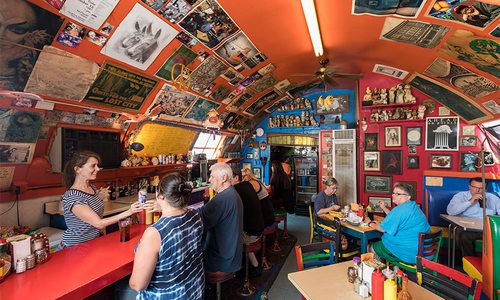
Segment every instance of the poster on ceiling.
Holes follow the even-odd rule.
[[[254,115],[258,113],[262,108],[266,106],[273,101],[279,98],[280,95],[275,91],[274,90],[266,94],[253,103],[252,104],[252,105],[245,109],[244,113],[248,114],[253,116]]]
[[[221,61],[214,57],[211,56],[206,59],[192,72],[191,77],[191,89],[192,89],[198,92],[202,92],[219,76],[226,71],[228,67]]]
[[[248,128],[246,126],[249,122],[251,120],[241,115],[238,115],[234,121],[229,127],[229,129],[233,130],[237,130],[242,131]]]
[[[106,45],[101,51],[101,53],[126,63],[142,70],[146,70],[156,58],[164,47],[174,39],[178,32],[159,17],[137,2],[133,8],[120,24],[111,37]]]
[[[223,85],[219,85],[210,95],[210,98],[218,102],[219,102],[225,99],[230,94],[231,90],[227,87]]]
[[[0,90],[23,91],[26,83],[38,57],[39,53],[36,49],[42,49],[44,45],[50,45],[54,38],[62,23],[62,18],[24,0],[2,0],[0,3],[0,10],[3,20],[15,19],[17,23],[22,24],[22,28],[12,27],[5,24],[0,24],[7,34],[2,34],[2,39],[6,41],[1,45],[0,57]]]
[[[456,59],[472,64],[478,69],[500,78],[500,45],[497,40],[478,36],[472,32],[465,30],[458,29],[448,38],[439,50],[440,53],[444,54]]]
[[[171,81],[179,76],[182,68],[176,68],[174,71],[174,75],[172,79],[172,67],[176,64],[182,64],[187,67],[198,55],[194,52],[182,44],[166,61],[160,68],[156,73],[155,76],[162,78],[168,81]]]
[[[286,96],[284,96],[284,97],[273,103],[272,105],[265,109],[265,110],[267,113],[271,113],[280,108],[284,105],[290,101],[291,101],[290,97]]]
[[[3,142],[30,143],[34,143],[37,141],[40,129],[42,125],[42,118],[39,113],[20,110],[1,108],[0,111],[0,141]]]
[[[176,23],[181,19],[188,13],[191,8],[191,5],[187,2],[183,0],[172,0],[164,7],[159,11],[160,14],[169,21],[173,23]]]
[[[264,91],[276,84],[279,81],[271,74],[267,74],[267,75],[258,80],[254,83],[250,85],[250,87],[259,93]]]
[[[478,28],[484,28],[495,21],[500,14],[500,5],[491,4],[473,0],[440,0],[433,3],[427,16],[443,20],[456,22],[469,25]]]
[[[102,0],[98,1],[92,0],[65,0],[64,4],[60,10],[60,13],[82,24],[95,30],[99,29],[104,22],[109,16],[116,6],[120,0]]]
[[[419,13],[423,6],[424,0],[403,0],[381,1],[353,0],[353,9],[352,13],[356,15],[369,14],[369,15],[378,16],[397,15],[403,17],[415,18]]]
[[[470,97],[477,98],[481,98],[489,95],[499,90],[500,90],[500,86],[488,79],[472,72],[461,66],[441,58],[436,58],[432,64],[425,70],[424,74],[432,76],[439,80],[451,85]]]
[[[158,80],[136,73],[132,72],[112,63],[106,63],[102,68],[101,72],[96,80],[91,87],[83,101],[112,107],[118,111],[124,111],[135,112],[139,111],[142,106],[145,99],[157,84]]]
[[[195,37],[205,45],[210,48],[213,48],[220,44],[223,40],[237,32],[239,28],[235,23],[217,2],[213,0],[205,0],[197,6],[183,19],[178,23],[181,27]]]
[[[485,108],[489,110],[492,114],[500,114],[500,101],[498,100],[490,100],[483,103],[482,104]]]
[[[196,98],[196,96],[190,93],[183,91],[178,90],[166,84],[162,88],[158,93],[155,98],[155,99],[148,109],[146,113],[150,116],[157,116],[161,119],[170,119],[182,116],[191,105]]]
[[[0,142],[0,164],[27,164],[31,163],[34,154],[36,143],[10,143]]]
[[[189,119],[191,119],[200,122],[200,123],[204,121],[208,116],[208,112],[212,109],[213,109],[217,110],[220,106],[221,105],[204,99],[203,98],[199,98],[191,108],[184,118]]]
[[[225,41],[221,46],[214,51],[218,55],[231,65],[231,66],[236,67],[242,63],[245,60],[255,55],[259,52],[256,48],[243,32],[239,32],[234,36]]]
[[[233,101],[233,102],[225,108],[232,111],[237,111],[244,103],[252,98],[254,94],[250,92],[246,92],[234,100]]]
[[[450,29],[449,27],[423,22],[406,20],[389,17],[385,19],[385,20],[380,39],[410,44],[420,47],[427,48],[433,48],[437,46]]]
[[[24,90],[25,92],[58,98],[77,101],[81,101],[84,97],[97,76],[100,67],[94,62],[75,55],[69,52],[50,46],[45,46],[33,70]]]

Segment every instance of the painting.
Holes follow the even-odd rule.
[[[500,6],[492,4],[485,3],[481,1],[469,0],[464,1],[464,0],[459,1],[455,0],[439,0],[441,1],[436,1],[429,11],[428,16],[447,21],[451,21],[469,25],[478,28],[485,28],[495,20],[500,15]]]
[[[259,52],[256,48],[248,38],[243,32],[239,32],[238,34],[227,40],[218,48],[213,51],[232,66],[235,67],[241,64],[245,60],[253,56]]]
[[[365,133],[364,136],[364,150],[367,151],[374,151],[378,150],[378,133]]]
[[[407,156],[407,169],[419,169],[419,157],[417,156]]]
[[[393,77],[402,80],[408,75],[408,72],[403,70],[388,66],[380,64],[375,64],[374,68],[373,68],[372,72],[376,73]]]
[[[142,70],[146,70],[156,58],[163,48],[174,39],[178,31],[169,25],[159,17],[137,2],[132,9],[119,25],[101,52],[103,54],[133,66]]]
[[[434,77],[443,82],[452,86],[466,95],[475,98],[481,98],[489,95],[499,90],[500,86],[488,79],[472,72],[461,66],[441,58],[436,58],[432,64],[426,69],[424,73]]]
[[[382,173],[385,174],[402,174],[402,151],[398,150],[390,150],[388,151],[382,151]]]
[[[460,156],[460,171],[469,172],[476,172],[478,167],[478,155],[477,153],[467,152],[463,152]]]
[[[364,152],[364,171],[380,171],[380,152],[376,151],[372,151],[368,152]]]
[[[491,115],[484,109],[480,107],[472,100],[463,95],[457,93],[444,86],[438,82],[423,75],[416,73],[413,74],[408,83],[415,88],[432,98],[438,101],[468,122],[468,123],[473,124],[487,120],[491,118]]]
[[[221,105],[204,99],[203,98],[199,98],[191,108],[189,112],[184,116],[184,118],[189,119],[196,120],[194,121],[202,122],[206,119],[210,110],[213,109],[217,110],[219,107]]]
[[[31,163],[34,154],[36,143],[18,143],[0,142],[0,164],[4,163],[9,164],[27,164]]]
[[[226,71],[227,67],[223,62],[212,56],[210,56],[202,62],[191,74],[191,89],[192,89],[198,92],[202,92],[219,76]]]
[[[159,14],[161,15],[169,21],[173,23],[177,23],[180,20],[188,13],[191,8],[191,7],[186,1],[182,0],[172,0],[165,6],[159,10]]]
[[[422,143],[422,127],[407,127],[406,130],[406,144],[409,145],[421,145]]]
[[[500,56],[498,55],[499,47],[498,39],[489,39],[485,37],[475,35],[474,33],[466,30],[457,29],[445,42],[439,50],[440,53],[447,55],[455,59],[470,63],[478,69],[493,75],[498,78],[500,78]]]
[[[483,102],[482,105],[493,114],[500,114],[500,104],[498,104],[496,100],[488,100],[490,101]]]
[[[14,109],[0,108],[0,141],[4,142],[23,143],[36,143],[42,124],[42,118],[40,113]]]
[[[249,86],[258,93],[262,92],[266,90],[271,87],[279,81],[271,74],[267,74],[253,83]],[[261,76],[260,73],[259,76]]]
[[[426,117],[426,137],[425,150],[450,151],[458,151],[459,145],[459,117]]]
[[[369,203],[373,213],[384,213],[384,212],[381,208],[378,203],[380,201],[384,202],[384,206],[389,208],[392,207],[392,198],[388,197],[381,197],[369,196],[368,199]]]
[[[475,147],[477,144],[477,137],[475,136],[461,136],[460,139],[460,146],[463,147]]]
[[[155,98],[155,99],[148,109],[146,114],[152,116],[157,116],[161,119],[169,119],[176,118],[182,116],[191,105],[196,98],[196,96],[187,92],[178,90],[172,87],[165,83],[162,89],[158,93]]]
[[[409,44],[425,48],[433,48],[437,46],[448,32],[451,28],[435,24],[417,21],[413,21],[389,17],[386,17],[381,34],[380,39],[383,40],[391,41]]]
[[[385,147],[400,147],[402,144],[401,130],[401,126],[387,126],[384,128],[385,136]]]
[[[495,164],[494,154],[493,152],[489,152],[485,151],[484,154],[484,165],[487,166],[494,166]]]
[[[315,110],[316,114],[322,115],[323,114],[339,114],[348,112],[348,95],[339,95],[335,96],[331,95],[326,96],[320,95],[315,101],[316,105]]]
[[[369,1],[357,0],[353,0],[353,9],[352,13],[356,15],[369,14],[369,15],[378,16],[397,15],[403,17],[416,17],[421,9],[425,1],[421,0],[403,0],[387,1],[375,2],[375,4]]]
[[[452,155],[432,154],[430,154],[430,168],[445,169],[451,169],[452,167]]]
[[[364,180],[364,189],[366,193],[387,194],[391,194],[392,190],[392,177],[390,176],[365,175]]]
[[[261,179],[261,168],[259,167],[254,167],[253,169],[252,167],[252,172],[255,176],[256,178]]]
[[[176,64],[180,63],[187,67],[197,56],[197,54],[184,45],[181,45],[165,62],[156,73],[155,76],[162,78],[168,81],[171,81],[179,76],[181,71],[179,68],[174,69],[173,79],[172,76],[172,67]]]

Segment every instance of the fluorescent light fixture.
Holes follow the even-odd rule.
[[[310,37],[312,42],[315,54],[318,57],[323,55],[323,49],[320,31],[315,8],[314,0],[301,0],[302,7],[306,21],[309,32]]]

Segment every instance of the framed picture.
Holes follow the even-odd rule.
[[[477,144],[477,137],[475,136],[464,136],[460,137],[460,146],[463,147],[475,147]]]
[[[253,153],[247,153],[246,156],[247,159],[253,159]]]
[[[417,185],[416,181],[398,181],[398,183],[405,183],[411,185],[413,189],[413,193],[411,196],[410,194],[411,198],[411,199],[416,201],[416,195],[418,194],[417,191]]]
[[[377,213],[383,213],[383,211],[378,204],[379,201],[383,201],[386,207],[392,207],[392,198],[388,197],[383,197],[369,196],[368,199],[370,205],[372,209],[372,212]]]
[[[426,117],[426,135],[425,150],[446,151],[458,151],[459,133],[459,117]]]
[[[430,168],[447,169],[451,169],[452,167],[452,155],[431,154],[430,154]]]
[[[494,155],[492,152],[484,152],[484,165],[487,166],[493,166],[495,164]]]
[[[364,152],[364,171],[380,171],[380,152],[376,151],[371,151],[367,152]]]
[[[252,167],[252,172],[259,180],[261,177],[261,168],[259,167],[255,167],[253,169]]]
[[[407,168],[410,169],[418,169],[419,167],[419,157],[417,156],[408,156],[407,159]]]
[[[415,145],[409,145],[408,148],[408,153],[411,154],[415,154],[417,153],[417,149]]]
[[[339,95],[335,96],[331,95],[326,95],[328,96],[321,95],[319,98],[315,99],[316,107],[315,113],[319,115],[326,114],[339,114],[348,112],[348,95]]]
[[[366,193],[385,194],[391,194],[392,190],[392,177],[390,176],[381,176],[369,175],[365,175],[364,180],[364,188]]]
[[[242,170],[247,170],[245,169],[251,170],[252,168],[252,164],[250,163],[242,163]]]
[[[378,133],[365,133],[364,136],[364,150],[367,151],[374,151],[378,150]]]
[[[398,150],[391,150],[389,151],[382,151],[382,173],[385,174],[402,174],[402,151]]]
[[[388,147],[397,147],[401,146],[401,126],[388,126],[386,127],[385,128],[385,146]]]
[[[470,172],[474,172],[477,171],[478,163],[478,153],[464,152],[460,154],[460,171]]]
[[[471,125],[467,126],[463,126],[462,129],[462,135],[467,136],[473,136],[475,133],[475,127],[477,126]]]
[[[421,145],[422,143],[422,138],[421,134],[422,130],[422,127],[407,127],[406,130],[406,138],[407,136],[406,143],[408,145]]]

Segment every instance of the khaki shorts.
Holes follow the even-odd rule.
[[[245,232],[243,232],[243,240],[244,244],[248,245],[256,242],[261,236],[256,236],[250,235]]]

